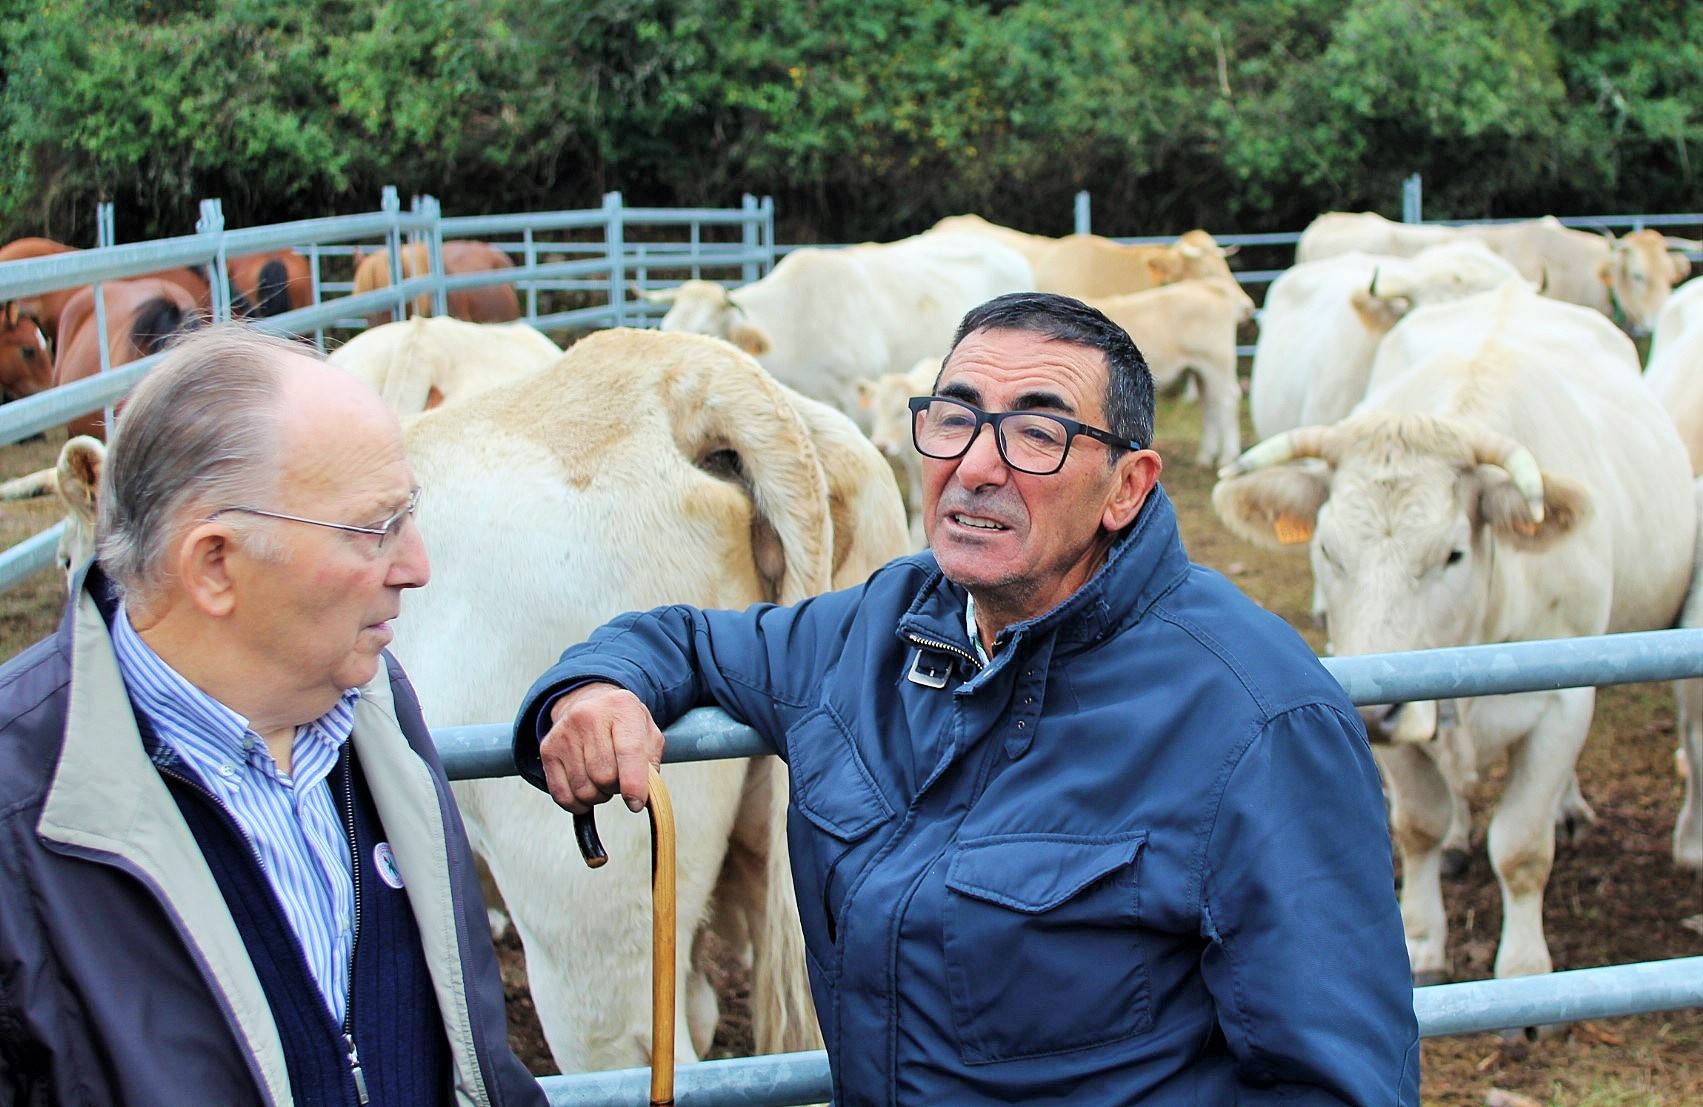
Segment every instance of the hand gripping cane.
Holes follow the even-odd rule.
[[[676,841],[674,817],[669,793],[656,767],[650,766],[648,776],[649,797],[647,805],[652,834],[653,959],[652,1002],[651,1107],[671,1107],[674,1103],[675,975],[676,949]],[[575,837],[588,867],[600,868],[608,858],[598,836],[593,814],[574,815]]]

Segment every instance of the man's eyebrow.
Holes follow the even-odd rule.
[[[961,400],[976,406],[981,405],[981,394],[978,389],[965,383],[955,382],[946,385],[936,390],[935,394],[943,397]]]
[[[1077,410],[1067,399],[1058,393],[1042,390],[1034,390],[1023,393],[1018,397],[1011,410],[1024,410],[1047,409],[1074,416]]]

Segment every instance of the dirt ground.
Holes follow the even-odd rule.
[[[1681,794],[1673,763],[1674,729],[1672,694],[1665,684],[1604,689],[1578,775],[1600,821],[1583,845],[1559,851],[1546,898],[1545,925],[1557,969],[1703,955],[1703,933],[1684,922],[1703,913],[1703,880],[1676,872],[1669,857],[1669,837]],[[1522,1093],[1549,1107],[1692,1107],[1703,1102],[1703,1010],[1578,1025],[1554,1039],[1508,1046],[1492,1035],[1429,1041],[1424,1048],[1424,1103],[1440,1107],[1479,1105],[1492,1088]],[[1158,446],[1168,463],[1163,482],[1179,507],[1185,539],[1195,560],[1213,566],[1321,645],[1306,616],[1310,582],[1304,555],[1274,555],[1236,540],[1212,516],[1208,499],[1213,478],[1191,464],[1198,434],[1198,411],[1168,399],[1161,407]],[[1499,895],[1483,849],[1484,821],[1498,784],[1493,777],[1479,789],[1472,866],[1462,879],[1445,886],[1450,922],[1451,969],[1458,980],[1488,977],[1500,923]],[[22,587],[0,594],[0,653],[8,657],[52,629],[64,591],[58,575],[46,571]],[[510,1003],[511,1037],[521,1056],[540,1074],[554,1071],[526,991],[524,955],[512,933],[499,947]],[[751,1039],[741,976],[732,957],[723,955],[713,965],[724,1013],[712,1056],[736,1056],[750,1052]],[[54,521],[51,504],[0,504],[0,542],[10,544]],[[50,433],[47,439],[0,449],[0,479],[51,463],[64,436]]]

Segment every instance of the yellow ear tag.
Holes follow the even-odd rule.
[[[1280,544],[1288,545],[1304,543],[1310,540],[1314,530],[1312,520],[1287,513],[1281,513],[1276,520],[1273,528],[1275,536]]]

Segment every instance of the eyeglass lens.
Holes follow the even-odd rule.
[[[998,446],[1003,459],[1014,468],[1036,474],[1050,474],[1061,467],[1069,445],[1070,433],[1064,424],[1047,414],[1022,412],[1004,414],[997,423]],[[979,425],[977,413],[966,405],[944,399],[933,402],[916,413],[915,439],[918,450],[926,456],[942,459],[957,457],[966,452]]]

